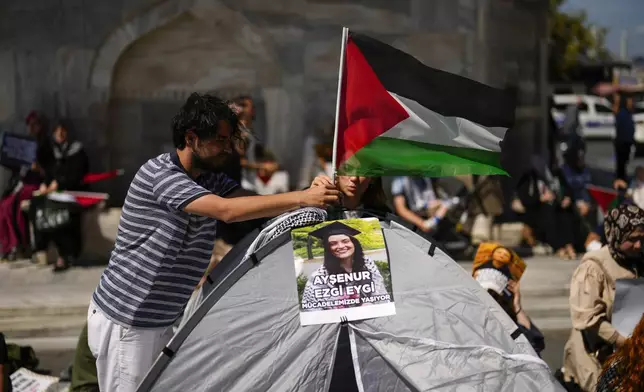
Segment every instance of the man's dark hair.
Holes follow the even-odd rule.
[[[254,102],[251,96],[247,95],[239,95],[231,101],[237,105],[245,105],[247,100],[248,101]]]
[[[231,138],[234,144],[241,139],[238,123],[238,118],[230,108],[229,103],[213,95],[192,93],[180,110],[178,114],[174,116],[172,122],[173,140],[175,147],[181,150],[186,147],[185,136],[188,131],[192,131],[201,139],[205,139],[216,136],[220,119],[229,123],[232,129]]]

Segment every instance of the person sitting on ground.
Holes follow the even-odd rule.
[[[622,204],[608,212],[604,221],[604,229],[607,241],[607,245],[598,250],[587,253],[573,274],[570,287],[570,307],[573,328],[564,349],[564,381],[577,383],[585,391],[591,391],[595,388],[602,366],[606,359],[615,349],[623,346],[626,338],[618,332],[611,323],[615,292],[615,280],[620,279],[634,279],[644,273],[644,262],[641,257],[644,238],[644,210],[634,205]]]
[[[644,391],[644,314],[630,336],[624,343],[606,362],[601,373],[597,387],[597,392],[631,392]]]
[[[61,120],[54,128],[52,146],[54,161],[51,167],[47,168],[44,181],[40,186],[40,197],[34,199],[30,208],[30,213],[34,229],[34,252],[46,252],[50,241],[54,242],[57,248],[59,256],[54,266],[54,272],[66,271],[79,256],[82,249],[82,236],[80,208],[72,197],[71,202],[64,200],[65,195],[57,195],[57,191],[75,191],[84,190],[83,179],[89,170],[88,157],[81,142],[70,139],[69,134],[70,125]],[[59,227],[45,229],[41,223],[48,218],[42,214],[43,209],[50,202],[46,202],[47,198],[63,202],[57,204],[57,209],[66,210],[69,217],[67,224]]]
[[[416,177],[396,177],[393,181],[391,186],[394,206],[396,214],[406,221],[416,226],[422,231],[426,233],[439,233],[439,224],[453,206],[458,203],[458,198],[446,199],[448,198],[440,198],[432,180],[430,178]]]
[[[522,305],[521,301],[520,282],[512,279],[512,275],[509,267],[507,263],[513,256],[509,249],[500,246],[492,252],[488,261],[476,269],[473,273],[475,279],[494,299],[515,323],[520,331],[528,340],[537,354],[540,355],[545,348],[545,337],[528,316]]]
[[[257,160],[259,167],[254,175],[251,179],[244,178],[242,182],[242,187],[255,192],[260,195],[268,195],[289,192],[289,177],[287,172],[283,171],[278,171],[279,165],[273,153],[258,145],[257,150]]]
[[[37,148],[36,153],[36,160],[29,166],[13,171],[7,191],[3,194],[0,203],[0,258],[5,258],[12,261],[20,256],[29,257],[30,249],[30,238],[27,221],[21,207],[23,201],[30,200],[42,181],[45,174],[44,169],[52,165],[53,155],[46,128],[45,116],[33,110],[26,118],[29,136],[35,139]]]
[[[554,174],[547,166],[546,160],[539,156],[533,156],[532,161],[532,168],[520,178],[517,187],[517,195],[525,209],[522,218],[525,224],[532,228],[536,238],[542,240],[556,251],[559,256],[564,259],[576,259],[576,252],[573,244],[575,240],[574,231],[574,217],[571,209],[572,205],[571,191],[561,173]]]

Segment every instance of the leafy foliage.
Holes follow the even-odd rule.
[[[384,283],[388,293],[389,293],[393,296],[391,277],[390,269],[389,267],[389,263],[385,261],[374,261],[382,276],[384,281]]]
[[[566,0],[550,0],[549,9],[549,35],[550,39],[549,50],[549,69],[551,80],[569,80],[573,78],[575,69],[581,57],[594,57],[599,60],[610,60],[610,55],[605,46],[605,41],[607,29],[596,27],[594,35],[592,26],[588,23],[586,13],[582,11],[574,13],[565,13],[559,9]]]
[[[308,280],[308,278],[303,274],[299,274],[296,279],[299,301],[300,304],[302,302],[302,298],[305,287]]]
[[[381,227],[377,219],[351,219],[341,221],[351,227],[361,232],[356,237],[365,251],[371,250],[384,249],[385,245]],[[332,222],[328,221],[317,225],[295,229],[292,232],[293,247],[295,255],[304,259],[308,259],[307,248],[307,244],[309,233],[319,228],[327,225]],[[320,240],[313,238],[312,247],[312,251],[313,257],[323,256],[324,251],[323,246]]]

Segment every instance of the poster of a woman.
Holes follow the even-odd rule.
[[[309,247],[313,240],[318,242],[317,257],[312,257],[307,263],[310,267],[317,266],[313,271],[307,274],[300,272],[298,279],[306,279],[305,285],[299,284],[301,303],[301,311],[300,316],[302,325],[339,322],[343,319],[355,320],[396,314],[392,298],[390,272],[386,249],[384,245],[384,238],[377,219],[351,219],[343,221],[326,222],[313,230],[302,233],[294,233],[295,237],[304,235],[308,236],[306,243]],[[296,266],[298,261],[298,249],[294,245]],[[367,244],[367,251],[360,240],[362,238]],[[313,256],[309,248],[307,254]],[[303,242],[293,241],[296,245]],[[366,231],[361,232],[356,226]],[[375,262],[374,257],[380,259]]]

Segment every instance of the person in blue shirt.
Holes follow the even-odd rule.
[[[618,93],[614,95],[613,112],[615,116],[615,123],[616,133],[614,142],[616,161],[616,178],[627,181],[627,175],[626,170],[628,162],[630,158],[631,149],[634,143],[635,123],[633,117],[633,98],[622,93]]]

